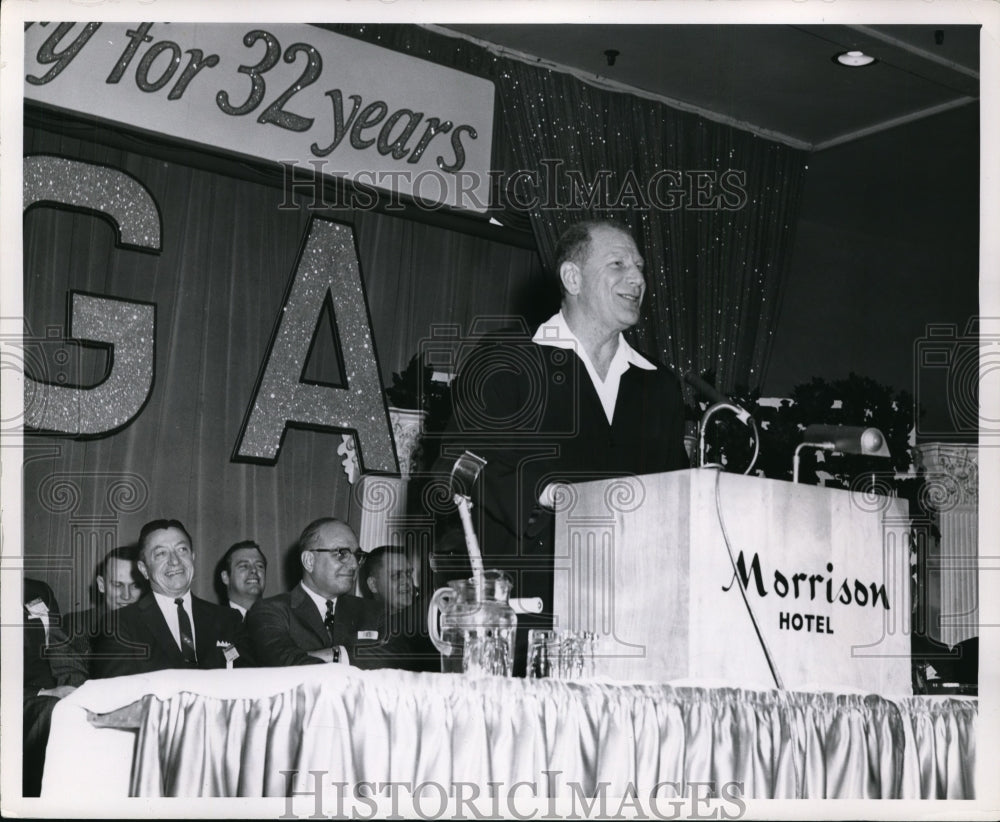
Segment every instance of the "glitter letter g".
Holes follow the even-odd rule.
[[[72,292],[68,311],[69,337],[109,347],[110,370],[98,384],[88,387],[72,387],[38,381],[25,374],[25,427],[77,436],[97,436],[111,433],[127,425],[141,410],[152,388],[154,364],[155,308],[152,304]],[[159,251],[161,230],[159,211],[151,195],[135,178],[117,169],[51,156],[31,156],[24,159],[24,209],[38,203],[69,206],[98,213],[109,218],[115,226],[118,246]]]

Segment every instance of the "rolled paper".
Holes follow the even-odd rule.
[[[541,613],[544,607],[542,598],[536,597],[526,597],[524,598],[510,598],[509,603],[512,609],[518,614]]]

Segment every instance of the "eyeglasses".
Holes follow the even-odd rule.
[[[308,549],[313,553],[327,553],[334,554],[340,562],[346,562],[350,559],[359,562],[360,550],[343,547],[339,548],[318,548]]]

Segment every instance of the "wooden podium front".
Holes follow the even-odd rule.
[[[557,626],[597,632],[599,641],[596,674],[629,681],[693,678],[723,680],[738,686],[773,688],[775,684],[741,594],[742,587],[785,687],[853,687],[880,694],[912,694],[910,671],[910,586],[908,505],[905,500],[698,469],[569,485],[556,511],[554,612]]]

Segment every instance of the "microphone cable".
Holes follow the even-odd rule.
[[[730,540],[723,516],[721,497],[721,471],[715,471],[715,496],[717,516],[735,580],[738,585],[742,598],[776,686],[780,690],[785,690],[783,682],[767,644],[762,634],[757,620],[748,598],[745,587],[739,580],[739,575]]]

